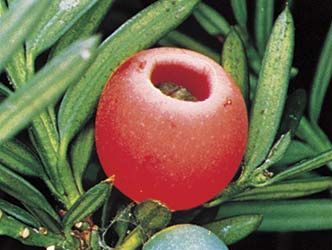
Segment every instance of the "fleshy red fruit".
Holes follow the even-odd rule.
[[[175,48],[157,48],[140,52],[126,60],[112,75],[103,91],[98,107],[96,121],[96,144],[99,157],[104,170],[108,176],[115,175],[115,186],[127,196],[138,202],[148,199],[156,199],[163,203],[173,210],[181,210],[195,207],[211,199],[226,187],[236,173],[244,152],[247,138],[247,115],[245,103],[237,86],[218,64],[203,55],[187,50]],[[188,89],[197,100],[196,102],[179,100],[165,95],[153,85],[166,82],[171,82]]]

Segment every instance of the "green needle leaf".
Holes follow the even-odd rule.
[[[43,167],[35,154],[24,144],[17,140],[13,139],[14,140],[7,141],[1,144],[0,145],[0,163],[1,163],[12,170],[18,173],[25,175],[37,177],[43,177],[45,176],[44,172]]]
[[[82,194],[84,191],[82,185],[82,181],[83,175],[88,165],[94,145],[94,127],[93,123],[89,123],[85,128],[84,127],[73,142],[71,150],[71,159],[74,177],[76,184]]]
[[[100,183],[96,185],[90,189],[76,201],[76,202],[68,211],[65,215],[63,219],[64,230],[69,231],[74,224],[84,219],[95,212],[99,208],[101,207],[107,198],[113,186],[110,179]]]
[[[230,29],[230,26],[226,19],[222,16],[219,13],[209,6],[203,3],[200,3],[197,7],[193,13],[196,19],[199,23],[209,34],[214,36],[219,35],[223,35],[223,36],[227,35]]]
[[[253,215],[242,215],[217,221],[204,225],[203,226],[214,233],[227,245],[231,245],[244,238],[251,234],[252,232],[256,231],[262,222],[263,216],[259,215],[251,214]]]
[[[9,96],[12,92],[9,88],[2,83],[0,83],[0,95],[5,96],[5,97]]]
[[[50,232],[46,234],[41,233],[30,227],[20,222],[13,218],[6,215],[0,209],[0,235],[8,236],[17,240],[26,245],[36,246],[43,247],[53,246],[60,243],[59,242],[64,242],[64,238],[60,235],[54,234]]]
[[[2,165],[0,163],[0,189],[5,192],[22,202],[46,212],[54,218],[58,219],[58,216],[51,206],[42,194],[34,187],[24,179],[8,169],[7,169]]]
[[[33,216],[23,209],[19,207],[4,200],[0,199],[0,210],[20,221],[35,228],[41,227],[40,226],[40,224]],[[1,225],[1,221],[0,223]]]
[[[49,1],[44,0],[40,1],[36,0],[19,0],[14,3],[12,8],[5,12],[3,16],[0,19],[0,44],[3,46],[0,46],[0,69],[2,69],[5,64],[13,55],[19,47],[22,44],[33,27],[46,8]]]
[[[294,43],[294,30],[293,19],[287,7],[279,16],[274,26],[264,57],[258,81],[256,93],[251,113],[250,120],[249,136],[244,165],[244,175],[249,173],[263,161],[268,153],[273,142],[279,125],[286,97],[290,76],[290,72],[293,55]]]
[[[46,107],[55,101],[73,81],[77,79],[89,64],[97,39],[93,38],[88,40],[76,43],[62,54],[53,60],[25,85],[0,104],[0,143],[14,135],[21,129],[28,125],[32,118]]]
[[[51,51],[52,57],[59,54],[61,51],[77,40],[82,38],[86,38],[93,34],[96,30],[111,6],[114,0],[98,0],[96,4],[91,8],[82,16],[80,18],[59,40],[56,45]]]
[[[331,161],[332,161],[332,150],[329,150],[328,152],[322,153],[317,156],[303,162],[301,162],[293,166],[291,166],[286,170],[278,174],[274,177],[265,183],[264,184],[264,185],[268,185],[272,183],[278,182],[287,178],[291,178],[293,177],[301,174],[318,168],[326,164]]]
[[[285,199],[296,198],[320,192],[327,189],[332,188],[332,177],[316,177],[316,178],[292,180],[287,181],[264,187],[256,188],[241,193],[235,196],[232,200],[238,201],[257,200],[270,200]]]
[[[25,69],[25,60],[23,44],[17,48],[15,54],[12,55],[10,60],[7,63],[5,68],[8,74],[8,78],[9,78],[11,84],[16,88],[20,83],[25,82],[25,78],[26,74]],[[5,14],[8,8],[7,7],[3,0],[3,1],[0,1],[0,16],[3,16],[4,12]],[[13,6],[12,2],[10,6]]]
[[[240,0],[231,0],[231,4],[233,11],[235,17],[237,21],[241,28],[242,28],[245,30],[246,30],[247,22],[247,5],[246,1]]]
[[[258,230],[261,231],[277,232],[298,231],[308,231],[332,229],[332,217],[326,215],[329,215],[332,208],[332,201],[329,199],[314,199],[308,200],[285,201],[245,202],[237,202],[225,204],[220,207],[217,217],[219,219],[234,216],[255,213],[263,215],[263,220],[261,225]]]
[[[60,144],[61,152],[66,152],[69,143],[78,131],[93,114],[99,97],[105,84],[111,72],[126,58],[138,51],[154,44],[169,31],[173,29],[178,25],[188,16],[199,1],[200,0],[180,0],[174,1],[164,0],[160,0],[143,10],[123,25],[100,46],[98,56],[92,65],[77,84],[68,89],[62,102],[60,107],[58,124],[60,132]]]
[[[311,91],[309,106],[309,111],[310,119],[313,123],[317,123],[319,118],[323,103],[326,92],[332,76],[332,59],[331,61],[332,53],[332,22],[326,37],[322,51],[320,56],[318,65],[316,71]]]
[[[301,89],[297,89],[287,98],[281,122],[278,133],[280,135],[285,133],[289,131],[291,132],[292,136],[294,136],[300,123],[303,114],[306,106],[306,94],[305,90]]]
[[[44,26],[39,26],[27,41],[27,49],[34,59],[40,52],[46,49],[53,45],[65,32],[70,29],[75,22],[90,9],[94,6],[98,0],[79,0],[81,1],[56,0],[50,7],[41,23]]]
[[[271,32],[272,28],[274,13],[274,0],[256,0],[255,13],[255,35],[257,47],[261,55],[263,55],[265,50],[266,45]]]
[[[239,87],[244,98],[248,105],[249,101],[249,74],[248,70],[247,59],[244,45],[240,37],[237,33],[235,29],[231,29],[231,30],[227,36],[223,46],[222,54],[221,59],[221,63],[227,73],[228,72],[232,77],[236,83]]]
[[[292,141],[287,150],[284,156],[280,161],[276,163],[277,166],[288,165],[293,164],[301,160],[314,157],[318,153],[312,147],[300,141],[296,140],[292,140]]]

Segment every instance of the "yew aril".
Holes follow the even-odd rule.
[[[201,204],[212,198],[224,189],[234,176],[240,164],[245,148],[247,137],[247,113],[245,103],[239,89],[233,81],[217,63],[199,53],[177,48],[156,48],[137,53],[125,61],[111,76],[102,94],[98,107],[96,121],[96,140],[97,152],[104,170],[108,176],[115,175],[115,186],[126,195],[135,201],[139,202],[149,199],[159,200],[173,210],[182,210],[192,208]],[[163,94],[155,85],[170,82],[188,90],[197,101],[191,101],[179,100]]]

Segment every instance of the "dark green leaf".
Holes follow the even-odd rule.
[[[200,3],[196,9],[193,14],[202,27],[211,35],[227,35],[230,29],[230,26],[226,19],[222,16],[219,13],[209,6],[203,3]]]
[[[310,98],[309,107],[310,120],[315,123],[317,123],[319,118],[324,99],[327,89],[331,80],[332,74],[332,59],[331,61],[332,53],[332,22],[326,37],[325,41],[319,60],[314,78],[313,84],[312,86]]]
[[[287,178],[291,178],[293,177],[301,174],[318,168],[322,166],[331,161],[332,161],[332,150],[329,150],[328,152],[322,153],[317,156],[294,165],[295,166],[290,166],[289,168],[278,174],[274,177],[265,183],[264,185],[266,185],[277,182],[283,180]]]
[[[31,176],[40,177],[44,177],[44,172],[43,167],[35,154],[24,144],[17,140],[13,139],[5,142],[0,145],[0,163],[4,164],[7,167],[13,170],[18,173]]]
[[[0,210],[20,221],[26,224],[36,228],[40,227],[40,224],[33,216],[23,209],[19,207],[4,200],[0,199]],[[1,225],[1,221],[0,223]]]
[[[2,165],[0,163],[0,189],[5,192],[22,202],[27,204],[32,207],[38,208],[44,211],[55,218],[59,217],[58,216],[51,206],[42,194],[34,187],[24,179],[13,172],[7,169]]]
[[[283,232],[292,231],[310,231],[317,230],[332,229],[332,217],[329,216],[332,209],[332,201],[329,199],[313,199],[307,200],[283,201],[249,202],[237,202],[225,204],[220,207],[217,218],[219,219],[231,216],[242,215],[254,213],[263,215],[263,221],[258,230],[261,231]]]
[[[9,96],[12,92],[9,88],[2,83],[0,83],[0,95],[5,96],[5,97]]]
[[[111,190],[112,186],[111,179],[109,179],[98,184],[89,190],[77,200],[75,204],[71,207],[65,215],[63,219],[63,223],[65,230],[69,231],[74,224],[84,219],[94,213],[97,209],[101,207],[107,198]]]
[[[38,209],[39,208],[32,207],[26,204],[24,204],[25,207],[29,212],[32,215],[42,224],[42,226],[54,233],[60,234],[61,232],[61,228],[60,221],[59,217],[55,218],[52,217],[48,214],[42,210]]]
[[[164,0],[160,0],[149,6],[124,24],[116,31],[101,45],[98,56],[93,64],[77,84],[68,90],[61,104],[59,112],[59,125],[61,142],[60,145],[61,151],[66,152],[69,143],[75,135],[93,113],[99,97],[104,86],[110,74],[125,58],[142,49],[150,46],[156,42],[168,32],[173,29],[178,25],[188,16],[199,1],[200,0],[180,0],[174,1]]]
[[[242,28],[245,30],[246,30],[247,20],[247,5],[246,1],[240,0],[231,0],[231,4],[233,11],[235,17],[237,21],[241,28]]]
[[[0,210],[0,235],[3,235],[11,237],[19,241],[24,244],[33,246],[38,247],[47,247],[52,246],[64,241],[64,239],[61,235],[57,235],[50,232],[46,234],[36,231],[32,228],[31,228],[20,222],[6,215]]]
[[[261,215],[257,215],[251,214],[253,215],[243,215],[225,219],[207,224],[202,226],[215,233],[226,245],[232,244],[246,237],[256,230],[260,225],[262,221],[263,217]]]
[[[279,166],[293,164],[297,162],[314,156],[317,155],[317,151],[308,145],[300,141],[294,140],[293,139],[287,150],[285,153],[284,157],[278,162],[275,164]]]
[[[301,89],[297,89],[288,97],[285,106],[285,108],[279,129],[278,133],[279,135],[289,132],[287,131],[291,131],[292,136],[294,135],[299,125],[306,106],[306,95],[305,90]]]
[[[240,201],[253,200],[268,200],[287,199],[300,197],[309,195],[315,193],[320,192],[327,189],[332,188],[332,178],[328,177],[318,177],[314,178],[302,179],[295,180],[291,180],[268,186],[260,188],[256,188],[246,191],[235,196],[232,200]]]
[[[249,134],[247,149],[245,156],[245,166],[244,168],[245,174],[252,171],[255,168],[264,160],[274,140],[279,124],[285,102],[289,79],[293,55],[294,41],[294,30],[293,19],[287,7],[279,16],[274,26],[264,57],[258,81],[257,88],[253,105],[251,112]]]
[[[274,13],[274,0],[256,0],[255,13],[255,33],[256,43],[260,53],[261,54],[263,55],[265,50],[266,45],[271,32],[272,28]]]
[[[82,180],[83,175],[88,165],[94,145],[94,126],[92,122],[89,124],[83,129],[81,131],[73,142],[71,150],[71,160],[75,182],[81,193],[83,193]]]

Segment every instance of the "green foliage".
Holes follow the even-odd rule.
[[[284,105],[290,76],[290,70],[293,56],[294,40],[294,26],[291,14],[287,7],[281,15],[277,19],[271,34],[263,60],[256,91],[250,116],[250,122],[249,135],[246,154],[244,160],[244,175],[250,172],[262,162],[266,156],[274,140],[278,128]]]
[[[250,124],[248,144],[242,167],[242,174],[214,199],[198,208],[181,212],[181,220],[187,222],[198,221],[213,232],[227,244],[233,244],[257,230],[282,232],[332,229],[332,222],[330,218],[331,202],[327,199],[293,199],[318,193],[332,188],[332,179],[328,173],[315,171],[326,165],[332,170],[332,146],[327,134],[318,126],[322,108],[332,74],[332,25],[328,30],[313,77],[312,87],[308,97],[308,119],[306,115],[306,91],[298,89],[288,95],[288,86],[299,71],[292,66],[294,46],[294,23],[290,12],[291,0],[274,23],[275,1],[255,0],[252,16],[245,0],[228,0],[236,23],[226,19],[222,7],[220,12],[200,0],[158,0],[144,9],[141,1],[117,1],[125,6],[125,10],[110,9],[114,0],[0,0],[0,58],[0,67],[5,76],[0,84],[0,190],[6,196],[0,200],[0,234],[11,237],[26,245],[64,249],[135,249],[142,246],[153,234],[178,220],[171,220],[172,212],[157,201],[149,200],[139,204],[131,203],[115,192],[111,193],[113,178],[98,183],[100,176],[92,178],[95,185],[85,191],[84,180],[89,174],[86,168],[90,165],[99,166],[94,160],[94,115],[99,97],[111,73],[128,57],[141,50],[155,45],[184,47],[206,55],[221,64],[239,86],[250,110]],[[111,34],[98,47],[98,39],[94,35],[107,14],[127,16],[127,12],[140,9],[139,13],[129,19]],[[174,30],[192,14],[198,24],[194,31],[204,30],[219,47],[210,48],[202,37],[182,31],[185,25]],[[40,179],[47,188],[40,189],[34,186]],[[96,211],[103,206],[101,218]],[[40,59],[48,56],[48,61]],[[6,197],[11,196],[15,201]]]
[[[261,223],[263,218],[261,215],[241,215],[217,221],[204,225],[204,227],[216,234],[226,245],[232,244],[244,238],[253,232],[257,230]]]

